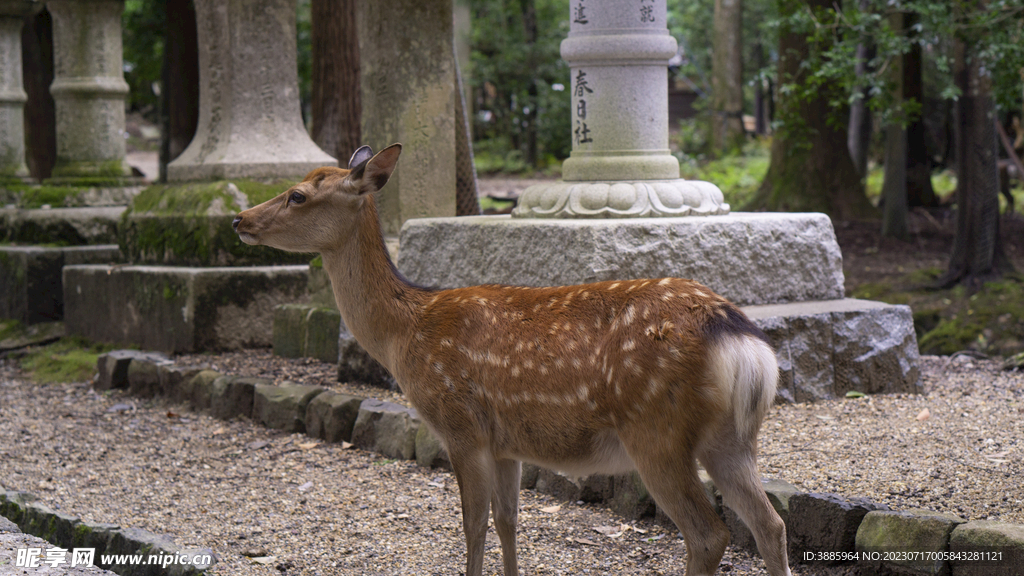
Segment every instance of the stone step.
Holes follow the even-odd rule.
[[[96,341],[138,346],[169,353],[181,353],[271,346],[272,341],[273,308],[280,304],[305,299],[309,265],[245,267],[220,267],[202,268],[155,266],[65,265],[63,280],[66,323],[68,334],[81,336]]]
[[[867,393],[919,393],[918,350],[911,309],[907,306],[855,299],[838,299],[784,304],[742,307],[743,311],[764,331],[776,352],[780,367],[779,396],[792,403],[840,397],[851,391]]]
[[[114,244],[118,242],[117,232],[122,213],[126,210],[126,206],[109,206],[105,207],[84,207],[37,209],[0,208],[0,241],[41,244],[55,244],[71,246],[84,245]]]
[[[14,319],[26,325],[63,320],[64,314],[64,299],[62,283],[62,268],[66,265],[116,263],[121,261],[121,254],[116,243],[103,245],[63,247],[24,246],[0,246],[0,318]]]

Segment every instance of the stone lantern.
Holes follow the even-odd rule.
[[[569,37],[561,43],[561,56],[570,66],[570,87],[572,102],[572,154],[563,164],[563,180],[529,187],[521,196],[512,216],[522,218],[586,218],[718,215],[730,212],[720,190],[711,183],[679,179],[679,164],[668,148],[668,60],[677,52],[677,43],[667,30],[665,0],[575,0],[572,4]]]
[[[25,153],[23,111],[27,97],[22,84],[21,28],[25,17],[35,13],[42,8],[42,3],[34,0],[18,0],[0,3],[0,178],[9,178],[22,179],[28,176],[28,170],[25,163]]]

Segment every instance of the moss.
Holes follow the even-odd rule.
[[[291,185],[291,181],[264,182],[251,180],[231,180],[210,182],[163,184],[148,187],[139,194],[121,218],[117,243],[132,262],[180,265],[248,265],[302,263],[308,261],[309,256],[290,254],[264,247],[246,245],[240,242],[231,225],[234,216],[246,206],[253,206],[279,194]]]
[[[77,338],[65,338],[53,344],[33,349],[19,361],[21,368],[30,373],[34,381],[40,383],[63,382],[79,382],[88,380],[95,373],[99,355],[115,348],[109,345],[95,344]]]
[[[1,341],[21,333],[24,328],[18,320],[8,319],[0,319],[0,341]]]
[[[968,349],[992,355],[1012,355],[1024,349],[1024,276],[1010,275],[998,281],[986,283],[974,293],[961,286],[946,290],[929,289],[941,272],[937,267],[917,271],[891,281],[864,284],[851,291],[854,297],[884,301],[893,304],[908,304],[912,309],[919,347],[922,354],[951,354]]]

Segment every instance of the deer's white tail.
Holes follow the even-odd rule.
[[[755,438],[764,419],[774,401],[778,379],[778,368],[774,352],[764,341],[749,333],[724,335],[712,348],[711,368],[713,377],[731,406],[738,438],[750,441]]]

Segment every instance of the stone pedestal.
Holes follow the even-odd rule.
[[[199,120],[195,136],[184,152],[166,168],[169,181],[291,177],[300,178],[318,166],[337,166],[336,160],[316,146],[305,130],[300,113],[296,59],[296,0],[196,0],[196,15],[198,27],[200,82]]]
[[[0,186],[5,179],[23,179],[29,175],[25,160],[25,138],[23,118],[23,110],[27,97],[23,86],[22,71],[21,32],[24,18],[38,11],[42,6],[41,2],[30,0],[17,0],[0,3]]]
[[[569,64],[572,119],[572,153],[562,166],[563,182],[532,186],[523,192],[512,216],[519,218],[590,218],[655,217],[726,214],[730,211],[717,185],[680,179],[678,161],[670,152],[668,142],[668,60],[677,53],[677,41],[668,33],[665,0],[635,3],[612,0],[591,0],[572,4],[569,36],[561,45],[561,57]]]
[[[55,101],[57,140],[57,157],[53,172],[53,182],[72,184],[93,182],[97,179],[114,179],[130,177],[132,173],[125,161],[125,100],[129,90],[123,76],[121,18],[124,0],[52,0],[46,3],[54,22],[54,80],[50,88]]]
[[[366,141],[375,151],[396,142],[404,144],[402,157],[386,188],[377,195],[384,234],[395,235],[407,219],[440,216],[454,216],[456,212],[456,140],[455,101],[457,97],[453,34],[452,0],[398,0],[390,2],[364,2],[358,9],[362,100],[362,132]]]
[[[765,332],[776,351],[781,369],[779,397],[792,402],[839,397],[851,390],[866,392],[918,392],[917,347],[910,308],[844,298],[842,259],[829,218],[823,214],[735,213],[703,218],[641,218],[625,220],[581,219],[518,219],[502,216],[421,219],[407,222],[402,231],[397,267],[414,283],[445,288],[494,283],[540,286],[569,285],[599,281],[672,276],[697,280],[742,307],[749,317]]]

